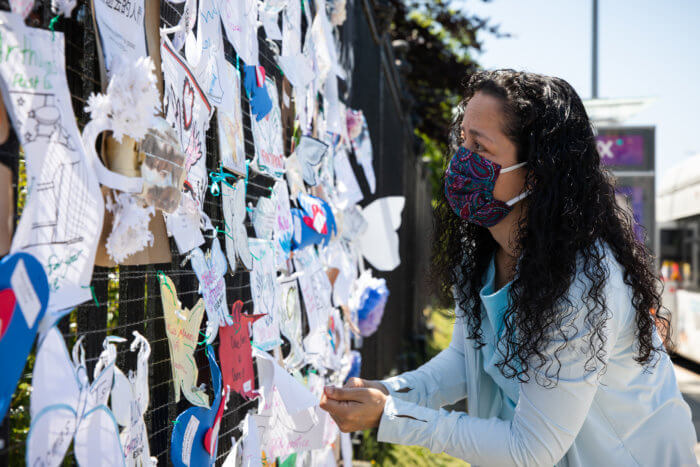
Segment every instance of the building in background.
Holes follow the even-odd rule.
[[[659,246],[658,255],[661,266],[661,273],[665,283],[663,298],[663,304],[671,313],[673,336],[673,351],[700,364],[700,152],[668,170],[661,183],[658,197],[656,201],[659,230]]]
[[[611,169],[616,178],[616,189],[619,203],[627,208],[635,220],[635,233],[640,240],[644,239],[648,247],[657,253],[655,211],[655,126],[625,126],[624,122],[644,109],[655,101],[651,98],[625,99],[592,99],[583,102],[595,128],[597,148],[603,163]]]

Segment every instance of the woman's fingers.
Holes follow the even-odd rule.
[[[357,387],[355,388],[367,387],[367,381],[363,379],[356,377],[352,377],[345,383],[344,387],[346,388],[350,388]]]
[[[361,405],[353,402],[332,400],[324,396],[321,400],[320,407],[327,412],[338,422],[338,419],[353,419],[356,415],[356,411],[360,410]]]
[[[364,402],[368,400],[369,396],[369,389],[362,387],[342,388],[326,386],[324,392],[329,399],[333,399],[339,401],[345,401]]]

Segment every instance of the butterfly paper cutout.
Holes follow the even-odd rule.
[[[215,398],[210,409],[199,407],[193,407],[186,410],[177,417],[171,438],[171,460],[175,466],[213,466],[216,458],[219,428],[229,390],[222,392],[221,373],[216,361],[213,348],[208,344],[206,350]]]
[[[151,351],[148,341],[136,331],[132,331],[134,337],[130,349],[134,353],[138,348],[137,367],[135,374],[130,369],[128,379],[119,368],[115,366],[114,373],[114,380],[111,395],[111,408],[117,423],[123,427],[120,437],[126,460],[126,465],[130,467],[151,467],[157,465],[157,459],[150,456],[150,451],[147,432],[143,417],[149,403],[148,361]]]
[[[246,207],[245,202],[246,190],[245,179],[240,179],[232,188],[226,183],[221,183],[223,200],[222,198],[224,218],[226,226],[226,248],[228,260],[232,271],[236,271],[238,265],[242,266],[246,271],[252,269],[253,265],[253,260],[248,243],[248,235],[244,224],[246,215]]]
[[[180,402],[180,389],[191,404],[209,408],[209,399],[206,392],[196,387],[198,375],[198,369],[194,357],[194,352],[197,346],[200,325],[205,311],[204,301],[200,298],[191,310],[183,308],[177,296],[175,287],[171,279],[162,273],[158,273],[165,321],[166,333],[168,337],[175,394],[175,401]]]
[[[221,326],[220,333],[219,356],[223,373],[223,382],[225,386],[235,391],[245,398],[255,397],[255,385],[249,324],[253,323],[264,316],[263,314],[251,315],[242,313],[243,302],[239,300],[232,305],[232,312],[233,324],[229,326]]]
[[[401,215],[405,202],[405,198],[401,196],[392,196],[377,199],[362,209],[361,213],[367,223],[367,227],[359,238],[360,251],[373,267],[381,271],[390,271],[394,269],[400,264],[399,245],[399,238],[397,231],[401,225]]]
[[[16,253],[7,256],[0,261],[0,356],[0,375],[0,420],[3,419],[10,405],[17,383],[20,378],[39,326],[47,308],[49,297],[49,287],[45,271],[37,259],[29,253]]]
[[[192,265],[200,284],[200,291],[204,299],[207,316],[207,343],[211,343],[216,337],[219,326],[231,324],[231,319],[227,312],[226,297],[226,285],[223,277],[228,268],[226,260],[217,237],[213,239],[212,245],[208,253],[204,254],[200,248],[193,249],[191,260]]]
[[[301,165],[303,178],[306,184],[310,186],[316,186],[318,183],[318,177],[317,172],[319,164],[321,163],[328,150],[328,144],[309,136],[301,136],[299,144],[295,149],[294,152]]]
[[[113,382],[116,348],[113,342],[122,342],[122,338],[108,336],[103,343],[104,348],[95,367],[92,384],[90,383],[85,362],[85,352],[82,344],[83,336],[74,344],[71,361],[62,336],[55,326],[47,332],[39,347],[34,366],[30,409],[32,420],[27,440],[26,465],[59,466],[72,440],[74,454],[78,464],[83,466],[94,465],[125,466],[125,459],[119,436],[118,426],[112,412],[106,405]]]

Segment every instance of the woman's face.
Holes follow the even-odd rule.
[[[465,111],[461,126],[462,145],[468,149],[491,161],[501,165],[503,170],[518,163],[515,145],[503,132],[505,121],[502,109],[501,99],[478,91],[468,102]],[[526,170],[526,166],[518,169],[499,175],[495,183],[493,195],[496,199],[505,202],[515,197],[524,191]]]

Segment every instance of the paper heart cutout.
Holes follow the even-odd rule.
[[[10,289],[6,289],[1,291],[0,292],[0,340],[3,337],[11,321],[15,307],[16,299],[14,292]]]

